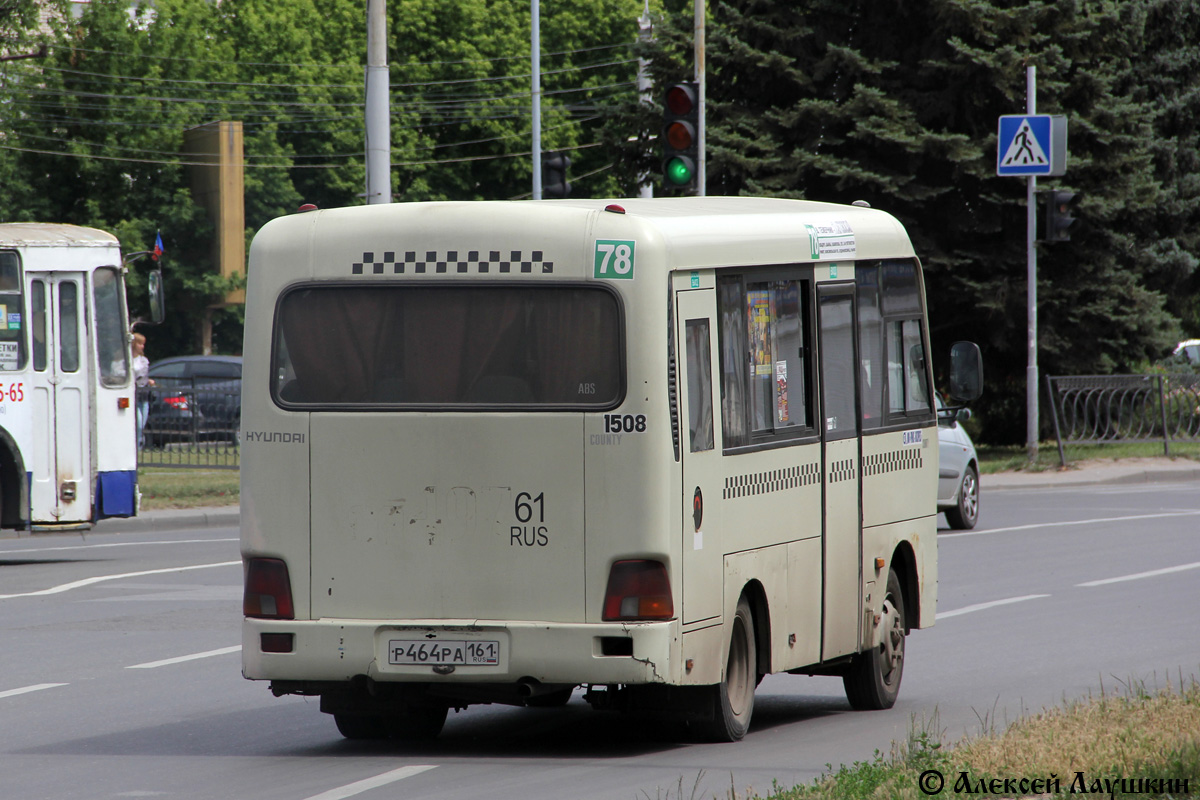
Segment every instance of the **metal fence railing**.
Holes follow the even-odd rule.
[[[1047,383],[1061,463],[1066,464],[1064,445],[1162,441],[1165,455],[1170,455],[1170,442],[1200,442],[1200,375],[1186,373],[1161,375],[1068,376],[1047,376]]]
[[[222,469],[237,469],[240,465],[239,433],[240,425],[240,386],[231,381],[156,378],[154,386],[139,388],[137,395],[139,425],[138,466],[217,468]]]

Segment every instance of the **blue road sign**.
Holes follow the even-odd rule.
[[[1003,176],[1032,176],[1056,174],[1051,172],[1057,154],[1053,152],[1052,115],[1006,115],[1000,117],[997,156],[997,174]]]

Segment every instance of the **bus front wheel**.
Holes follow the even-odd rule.
[[[843,679],[847,698],[855,710],[879,710],[891,708],[897,699],[904,666],[906,627],[902,587],[896,571],[889,571],[880,625],[884,629],[881,644],[856,655]]]
[[[733,620],[727,664],[723,681],[710,688],[713,707],[713,719],[706,724],[703,733],[707,739],[720,742],[731,742],[741,740],[748,730],[754,707],[754,692],[758,682],[755,637],[752,613],[747,599],[743,596],[739,601]]]

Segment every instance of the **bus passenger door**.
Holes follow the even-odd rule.
[[[722,613],[723,591],[723,552],[720,519],[722,479],[720,473],[721,450],[715,446],[721,435],[717,428],[719,417],[714,411],[714,369],[717,364],[715,312],[715,291],[711,289],[678,291],[676,309],[678,380],[680,411],[680,444],[683,472],[682,618],[685,624],[701,620],[719,618]]]
[[[827,660],[855,652],[859,644],[861,565],[860,446],[856,372],[858,361],[855,350],[854,285],[835,285],[818,287],[820,339],[821,420],[824,459],[823,562],[824,578],[822,659]]]
[[[33,405],[33,457],[27,465],[32,474],[30,495],[32,524],[83,522],[92,518],[91,437],[89,387],[90,363],[86,328],[85,285],[82,273],[60,273],[53,276],[42,274],[31,275],[30,292],[34,346],[31,381]]]

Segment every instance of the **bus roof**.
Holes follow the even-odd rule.
[[[528,201],[454,201],[380,204],[309,211],[272,220],[260,230],[251,249],[251,265],[268,250],[277,264],[287,266],[261,278],[282,284],[301,276],[324,277],[351,273],[351,262],[385,261],[403,251],[422,253],[516,252],[537,243],[532,252],[545,253],[547,262],[565,261],[565,254],[586,252],[585,240],[638,240],[639,253],[659,251],[670,269],[750,266],[759,264],[845,261],[916,257],[905,228],[887,212],[867,207],[778,198],[720,196],[671,198],[610,198]],[[391,274],[392,267],[376,262],[373,271],[359,263],[355,274]]]
[[[108,232],[93,228],[62,223],[25,223],[0,223],[0,247],[52,247],[73,246],[110,247],[119,245],[117,238]]]

